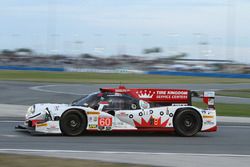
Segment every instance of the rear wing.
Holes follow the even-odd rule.
[[[202,98],[204,103],[207,104],[209,110],[210,109],[215,109],[215,92],[213,91],[204,91],[202,95],[199,95],[197,92],[193,91],[192,92],[192,97],[197,97]]]
[[[207,104],[208,105],[208,109],[215,109],[215,92],[213,91],[205,91],[203,94],[203,102]]]

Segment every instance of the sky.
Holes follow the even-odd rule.
[[[89,53],[97,55],[105,55],[128,54],[144,56],[142,51],[146,48],[159,47],[163,49],[163,53],[147,55],[148,56],[160,56],[164,57],[185,52],[192,58],[223,59],[231,59],[241,62],[246,62],[250,63],[250,0],[154,0],[76,0],[72,1],[68,0],[42,0],[38,1],[30,0],[0,0],[0,50],[7,49],[13,49],[26,47],[35,50],[37,53],[64,54],[76,55],[82,53]]]

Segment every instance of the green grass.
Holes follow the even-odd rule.
[[[28,81],[41,82],[64,83],[115,83],[120,84],[118,83],[126,84],[130,83],[151,84],[158,84],[162,83],[169,84],[191,84],[195,83],[195,84],[218,83],[250,83],[250,79],[237,79],[219,78],[199,77],[177,76],[167,76],[153,75],[131,74],[116,74],[94,73],[87,73],[65,72],[49,72],[27,71],[0,71],[0,80],[17,81]]]
[[[216,91],[216,95],[225,96],[235,97],[250,98],[250,89],[242,89],[238,90],[226,90]]]
[[[216,106],[216,109],[217,115],[222,116],[233,116],[246,117],[250,117],[250,104],[230,104],[220,103],[216,103],[215,108]],[[206,108],[206,105],[204,103],[200,102],[193,102],[193,105],[202,108]]]
[[[99,162],[101,161],[85,160],[68,159],[56,158],[52,158],[35,156],[17,155],[1,154],[0,152],[0,166],[3,167],[52,167],[101,167],[143,167],[143,165],[138,165],[117,163]]]

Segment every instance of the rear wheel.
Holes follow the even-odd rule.
[[[63,134],[69,136],[77,136],[82,134],[86,129],[87,124],[87,120],[85,116],[81,111],[75,110],[68,110],[70,111],[66,111],[62,116],[60,120],[60,128]]]
[[[187,137],[195,135],[196,133],[200,131],[202,125],[202,121],[201,117],[199,113],[191,109],[184,109],[177,114],[174,119],[174,126],[176,131],[178,135],[182,136],[186,136]]]

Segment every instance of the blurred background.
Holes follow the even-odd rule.
[[[246,74],[250,73],[250,26],[248,22],[250,18],[250,1],[244,0],[191,0],[187,1],[181,0],[135,0],[131,1],[103,0],[76,0],[72,1],[62,0],[46,0],[42,1],[22,0],[1,1],[0,12],[0,69],[17,69],[39,67],[57,71],[94,72],[125,72],[140,73],[156,71],[214,73],[237,73]]]
[[[228,166],[226,167],[245,166],[249,167],[250,161],[250,125],[250,0],[0,0],[0,133],[0,166],[16,167],[45,166],[93,166],[133,166],[126,163],[144,164],[159,166],[195,166],[194,163],[204,167]],[[67,138],[63,136],[46,136],[32,137],[25,133],[18,133],[13,130],[18,121],[23,122],[26,111],[30,105],[41,103],[69,103],[103,87],[116,87],[123,84],[128,88],[158,88],[185,89],[196,91],[201,94],[205,91],[216,91],[215,103],[219,128],[218,133],[200,134],[196,137],[187,139],[165,134],[131,135],[126,133],[114,135],[105,134],[89,135],[73,138]],[[53,156],[72,158],[85,158],[101,160],[101,162],[66,160],[44,157],[43,161],[33,157],[10,155],[8,153]],[[193,98],[193,105],[202,108],[207,108],[200,98]],[[124,162],[124,164],[106,164],[102,161]]]

